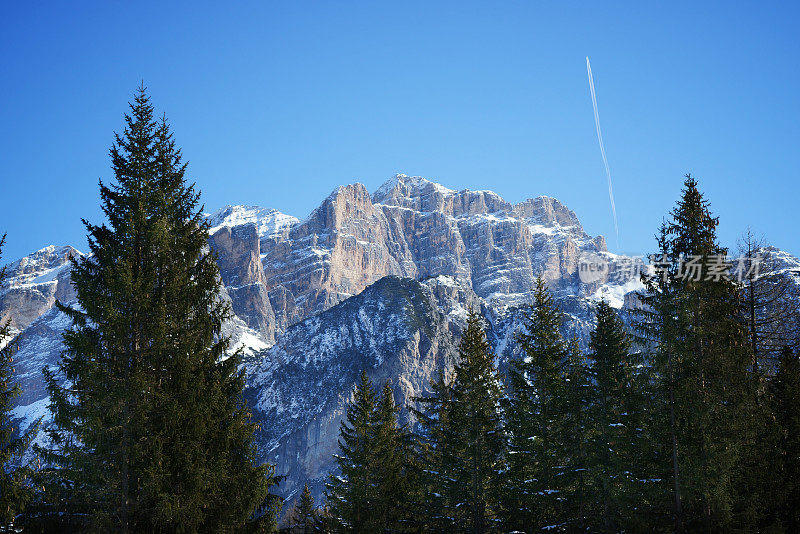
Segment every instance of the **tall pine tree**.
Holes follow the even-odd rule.
[[[365,370],[353,392],[353,398],[348,405],[345,420],[341,422],[339,443],[340,454],[336,456],[340,474],[331,476],[326,492],[329,508],[329,526],[336,532],[365,532],[406,531],[413,528],[413,499],[418,493],[412,483],[415,475],[409,462],[410,452],[410,437],[405,427],[398,425],[398,411],[390,383],[386,382],[380,395],[375,392]]]
[[[501,489],[503,484],[505,441],[502,430],[501,388],[494,356],[487,341],[481,318],[471,311],[458,348],[458,356],[451,381],[446,381],[443,371],[432,384],[432,394],[420,400],[422,408],[415,412],[422,430],[421,438],[425,444],[420,464],[424,466],[428,504],[423,510],[426,527],[435,532],[461,532],[482,533],[498,529]]]
[[[291,516],[291,526],[289,530],[291,534],[311,534],[317,532],[319,527],[319,520],[313,497],[311,494],[307,484],[305,484],[300,498],[295,504]]]
[[[447,418],[450,429],[443,453],[449,503],[456,526],[468,532],[477,533],[487,532],[495,529],[499,520],[500,494],[502,483],[500,473],[503,469],[505,442],[502,430],[502,418],[501,405],[502,393],[494,356],[487,341],[481,318],[473,311],[469,316],[458,349],[458,359],[455,367],[452,397]]]
[[[91,254],[74,261],[71,274],[79,305],[74,308],[58,305],[74,322],[64,336],[65,349],[57,370],[45,372],[55,422],[49,433],[54,447],[47,451],[50,515],[96,529],[166,531],[225,530],[275,526],[269,487],[275,482],[271,466],[255,464],[254,426],[242,396],[244,381],[237,354],[229,355],[229,339],[220,332],[229,309],[219,296],[221,285],[218,269],[207,244],[208,228],[194,186],[186,183],[185,166],[165,120],[157,121],[143,86],[136,95],[122,135],[117,135],[110,152],[115,181],[110,185],[100,184],[102,208],[109,222],[100,226],[85,222]]]
[[[577,336],[567,342],[567,359],[564,366],[564,390],[559,409],[563,433],[561,459],[559,463],[562,467],[561,473],[561,489],[558,495],[564,501],[563,516],[559,521],[566,529],[583,530],[593,522],[591,479],[589,475],[590,457],[589,437],[592,431],[591,392],[593,388],[588,360],[580,349]]]
[[[421,496],[419,490],[418,471],[415,467],[412,451],[412,438],[406,426],[398,425],[398,416],[400,409],[395,403],[391,383],[387,379],[378,400],[375,413],[375,433],[372,457],[375,472],[377,501],[373,512],[378,516],[385,528],[393,532],[413,530],[418,523],[414,519],[415,504]]]
[[[9,319],[0,325],[0,532],[11,526],[15,519],[33,495],[33,487],[32,480],[33,470],[30,465],[22,463],[23,457],[28,450],[30,443],[38,431],[40,420],[31,425],[23,434],[17,436],[18,430],[13,423],[11,413],[13,400],[21,394],[19,385],[13,383],[14,376],[13,359],[16,347],[11,330],[11,321]],[[1,267],[0,272],[0,287],[6,276],[6,267]],[[4,234],[0,239],[0,259],[6,238]]]
[[[426,527],[425,531],[436,532],[446,532],[452,528],[452,519],[448,511],[448,492],[444,491],[449,482],[445,477],[445,457],[446,445],[451,439],[452,426],[449,420],[450,406],[453,398],[452,378],[447,376],[441,367],[430,383],[430,392],[426,395],[414,398],[416,405],[411,407],[416,423],[415,437],[417,478],[421,494],[416,500],[413,515],[417,522]]]
[[[372,470],[372,448],[374,444],[374,425],[378,399],[367,374],[364,370],[354,390],[352,400],[348,403],[345,420],[341,422],[339,443],[340,453],[335,457],[340,474],[331,476],[326,491],[332,530],[339,532],[380,532],[382,528],[381,521],[372,513],[376,503],[374,486],[375,482]]]
[[[506,431],[509,441],[509,468],[504,510],[506,529],[523,531],[556,525],[564,527],[568,517],[565,507],[565,492],[569,489],[564,465],[570,401],[567,378],[572,353],[570,344],[563,339],[560,329],[563,322],[563,316],[541,278],[538,278],[534,293],[534,302],[525,316],[525,329],[516,337],[522,349],[521,357],[512,361],[509,373],[509,387]]]
[[[737,498],[736,484],[742,474],[737,471],[749,429],[746,423],[749,381],[747,338],[741,317],[738,287],[728,278],[727,251],[718,244],[716,234],[718,219],[712,216],[708,205],[692,176],[687,176],[681,198],[661,232],[655,273],[642,276],[648,291],[642,298],[645,308],[638,326],[652,349],[652,363],[660,384],[663,427],[662,442],[672,448],[672,478],[676,529],[729,529],[745,521],[744,501]]]
[[[590,362],[588,369],[591,383],[584,398],[589,411],[587,476],[590,481],[592,500],[590,517],[593,531],[614,532],[625,530],[643,530],[642,516],[653,516],[654,510],[648,506],[651,484],[648,469],[650,444],[648,442],[646,405],[647,401],[647,378],[640,355],[631,350],[631,342],[621,319],[608,303],[601,299],[596,311],[597,326],[591,335],[588,357]]]
[[[771,382],[771,390],[777,437],[774,450],[774,477],[770,480],[775,489],[773,495],[780,523],[790,532],[800,531],[800,358],[787,346],[781,353],[778,370]]]

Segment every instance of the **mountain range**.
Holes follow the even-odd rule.
[[[585,345],[592,323],[594,303],[604,298],[623,313],[636,305],[635,292],[642,287],[635,273],[645,267],[641,260],[608,252],[604,237],[587,235],[574,212],[555,199],[541,196],[513,205],[491,191],[451,190],[426,179],[397,174],[371,194],[359,183],[339,187],[302,221],[273,209],[250,206],[229,206],[208,216],[211,248],[216,255],[224,288],[222,298],[229,300],[233,314],[223,327],[241,353],[247,380],[246,397],[260,425],[257,440],[260,459],[277,464],[277,474],[287,475],[279,491],[290,499],[307,482],[317,498],[321,497],[324,482],[333,469],[340,422],[357,376],[365,369],[375,384],[390,380],[398,405],[406,406],[425,391],[438,368],[451,369],[456,345],[470,309],[485,317],[489,338],[502,370],[516,349],[514,334],[520,329],[521,309],[530,302],[537,277],[544,279],[568,319],[564,330]],[[49,246],[8,265],[9,277],[0,289],[0,314],[19,334],[14,378],[24,390],[13,413],[22,429],[49,412],[41,368],[58,364],[62,334],[71,322],[53,304],[74,302],[69,259],[82,253],[71,246]],[[775,251],[783,269],[800,282],[800,260],[784,252]],[[589,261],[604,267],[587,277],[579,270]]]

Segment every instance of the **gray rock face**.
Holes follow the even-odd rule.
[[[500,304],[527,302],[536,276],[541,276],[555,289],[590,291],[598,287],[582,287],[575,275],[580,254],[607,252],[603,237],[590,238],[582,228],[575,214],[554,198],[538,197],[513,206],[491,191],[453,191],[422,178],[396,175],[371,195],[361,183],[339,187],[302,222],[271,210],[245,207],[229,207],[212,216],[212,247],[219,253],[223,279],[238,314],[270,344],[295,322],[319,313],[360,292],[384,276],[392,275],[421,279],[445,274],[465,281],[482,299]]]
[[[233,313],[244,321],[247,326],[259,332],[267,343],[274,343],[276,320],[269,298],[264,273],[260,259],[260,241],[255,224],[249,223],[233,227],[223,227],[210,237],[209,244],[216,255],[221,277],[231,300]]]
[[[56,300],[67,302],[74,298],[74,292],[69,279],[70,258],[82,254],[70,246],[57,247],[49,246],[10,264],[7,268],[7,278],[0,288],[0,321],[10,320],[12,327],[20,331],[24,329],[53,306]]]
[[[372,204],[369,194],[362,184],[339,187],[304,221],[292,227],[285,239],[275,238],[264,243],[262,260],[269,290],[281,286],[294,297],[294,304],[300,317],[307,317],[320,312],[362,291],[366,286],[387,275],[414,275],[403,266],[403,258],[408,255],[402,244],[394,241],[389,223],[383,213]]]
[[[425,392],[437,369],[451,367],[454,351],[453,340],[457,339],[465,322],[467,307],[478,304],[478,299],[467,287],[459,287],[454,279],[432,279],[422,283],[409,278],[384,277],[359,294],[322,313],[291,326],[273,348],[247,361],[248,397],[261,423],[261,433],[258,437],[259,448],[264,459],[277,464],[279,473],[288,475],[280,490],[289,495],[308,483],[320,497],[324,481],[335,465],[332,455],[336,452],[339,426],[352,390],[362,370],[366,370],[377,388],[387,380],[392,382],[396,401],[401,407],[410,404],[413,398]]]

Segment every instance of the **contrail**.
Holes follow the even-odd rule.
[[[611,175],[604,147],[601,131],[597,107],[595,91],[590,63],[587,55],[586,60],[587,70],[595,121],[597,134],[602,157],[608,181],[608,191],[613,215],[617,244],[619,248],[619,232],[614,198],[613,193]]]

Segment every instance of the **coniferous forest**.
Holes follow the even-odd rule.
[[[585,347],[564,332],[565,315],[540,277],[516,338],[518,356],[501,370],[478,309],[472,311],[455,346],[452,368],[441,368],[425,393],[408,406],[397,406],[391,382],[373,384],[366,368],[353,388],[340,428],[337,469],[327,482],[323,502],[316,502],[308,486],[290,499],[279,498],[282,467],[259,462],[255,441],[257,425],[245,400],[241,357],[221,328],[231,309],[219,296],[222,283],[199,198],[167,120],[156,115],[143,86],[139,89],[109,152],[113,178],[99,183],[103,222],[84,220],[91,254],[73,259],[70,270],[78,305],[57,305],[71,320],[58,366],[43,369],[53,418],[37,441],[38,422],[20,436],[11,423],[12,399],[21,392],[13,382],[15,342],[7,324],[0,327],[0,461],[0,519],[3,531],[46,532],[444,532],[799,532],[800,523],[800,346],[787,326],[797,311],[772,305],[786,300],[781,283],[764,276],[724,277],[735,265],[714,260],[729,255],[717,238],[718,221],[696,178],[686,176],[680,197],[656,233],[651,268],[643,271],[637,307],[624,316],[602,299],[595,307],[595,326]],[[745,238],[745,258],[754,259],[759,244]],[[699,258],[688,277],[686,258]]]

